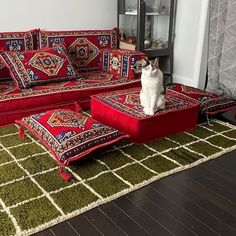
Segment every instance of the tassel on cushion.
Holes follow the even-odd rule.
[[[76,113],[77,111],[78,113],[82,110],[79,104],[77,104],[79,103],[75,101],[74,104],[75,108],[74,108]]]
[[[19,133],[19,137],[24,140],[26,137],[26,136],[24,132],[24,130],[22,126],[20,126],[18,127]]]
[[[63,171],[62,167],[59,167],[58,172],[61,177],[64,181],[70,181],[72,179],[72,175],[64,171]]]

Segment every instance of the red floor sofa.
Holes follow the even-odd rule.
[[[118,38],[117,29],[111,30],[66,31],[51,31],[33,30],[25,32],[12,32],[0,33],[0,125],[10,124],[24,116],[56,108],[73,108],[76,101],[83,108],[88,108],[90,105],[90,96],[101,92],[134,87],[140,85],[140,75],[135,75],[131,67],[137,60],[145,55],[141,53],[135,53],[130,54],[121,50],[117,50]],[[56,50],[57,56],[52,56],[50,49],[55,47],[60,44],[64,45],[67,51],[67,58],[73,66],[74,70],[68,67],[63,72],[62,79],[58,77],[58,72],[66,59],[60,58],[60,53],[65,49]],[[55,79],[41,80],[42,73],[49,75],[55,75]],[[37,73],[31,68],[36,68]],[[70,76],[66,77],[65,73]]]

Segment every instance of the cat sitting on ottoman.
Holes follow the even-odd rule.
[[[136,66],[136,68],[140,69],[140,66],[142,72],[141,76],[141,80],[142,88],[140,93],[140,97],[141,105],[143,108],[144,113],[148,115],[154,115],[155,112],[161,109],[165,109],[165,89],[163,79],[163,74],[159,68],[159,59],[157,58],[153,61],[146,60],[142,59],[141,61],[136,62],[136,65],[134,65],[134,70]]]

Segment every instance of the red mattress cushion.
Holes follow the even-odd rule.
[[[93,30],[81,31],[83,30],[77,31],[40,31],[38,37],[38,48],[47,47],[51,47],[59,43],[64,43],[68,46],[68,50],[69,56],[71,60],[74,65],[78,70],[89,69],[98,69],[99,53],[100,49],[106,49],[117,48],[117,32],[114,28],[114,30]]]
[[[59,108],[72,108],[75,100],[84,108],[90,108],[90,96],[101,92],[117,90],[118,89],[129,88],[140,85],[140,79],[133,79],[118,78],[110,74],[103,72],[97,71],[95,72],[88,72],[80,73],[78,79],[71,81],[65,81],[37,86],[27,89],[20,89],[15,85],[13,81],[0,81],[0,125],[14,123],[14,121],[28,115],[48,110]]]
[[[213,93],[196,88],[193,87],[180,84],[172,84],[174,85],[169,85],[168,89],[177,94],[180,94],[193,99],[199,102],[199,109],[201,113],[205,114],[214,115],[232,109],[236,108],[236,100],[234,100],[229,98],[223,97],[214,93]]]
[[[0,32],[0,50],[3,51],[19,51],[32,50],[36,49],[36,30],[31,30],[33,31],[19,32]],[[10,77],[9,71],[7,67],[5,67],[5,64],[0,60],[0,79],[2,78],[6,78]]]
[[[57,162],[62,165],[68,165],[72,161],[76,160],[97,149],[115,142],[127,136],[112,128],[104,125],[98,122],[92,118],[84,114],[65,109],[63,110],[53,110],[29,116],[15,122],[20,124],[34,133],[51,152],[54,156]]]
[[[12,77],[21,89],[29,88],[34,86],[51,82],[56,81],[62,81],[76,79],[77,74],[67,56],[66,47],[61,44],[52,48],[47,48],[39,50],[19,52],[15,52],[11,51],[5,52],[0,53],[0,55],[8,68]]]
[[[117,129],[130,135],[134,142],[140,143],[159,138],[168,135],[194,128],[196,126],[198,117],[198,102],[184,98],[183,96],[175,94],[167,90],[166,103],[166,109],[158,111],[154,116],[145,115],[139,99],[140,88],[130,89],[122,90],[110,93],[105,93],[92,96],[91,105],[92,114],[93,118],[105,124]]]

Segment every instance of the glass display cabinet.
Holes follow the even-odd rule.
[[[118,0],[118,27],[120,32],[121,38],[120,48],[133,49],[141,51],[146,52],[150,59],[154,59],[155,57],[159,57],[160,61],[160,67],[163,72],[168,75],[171,75],[173,71],[173,49],[174,31],[174,27],[176,7],[176,0]]]

